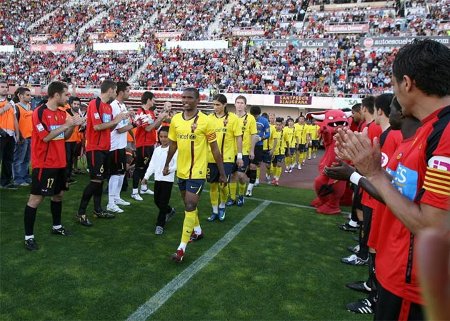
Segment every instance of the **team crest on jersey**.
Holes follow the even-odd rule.
[[[43,125],[40,123],[39,124],[38,123],[36,127],[38,131],[38,132],[42,132],[44,129]]]
[[[386,167],[387,164],[389,160],[389,158],[383,151],[381,154],[381,165],[383,168]]]
[[[99,113],[94,113],[94,118],[96,119],[100,119],[100,117]]]

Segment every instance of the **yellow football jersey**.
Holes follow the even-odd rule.
[[[287,144],[286,147],[293,148],[297,147],[296,146],[297,140],[296,142],[296,137],[295,132],[296,134],[295,126],[291,128],[287,126],[283,128],[284,136],[286,144]]]
[[[319,138],[319,134],[320,126],[315,124],[310,124],[309,127],[309,132],[311,136],[311,140],[318,140]]]
[[[242,128],[240,124],[238,116],[233,113],[229,113],[220,118],[219,118],[213,113],[208,116],[208,120],[211,124],[214,129],[216,134],[217,142],[220,152],[223,157],[223,162],[228,163],[234,163],[236,155],[237,147],[236,141],[236,137],[242,136]],[[209,148],[208,159],[208,163],[215,163],[213,155]]]
[[[255,117],[250,114],[246,113],[245,115],[239,118],[241,127],[242,129],[243,137],[243,141],[242,154],[245,155],[249,155],[251,147],[252,139],[252,135],[256,135],[257,133],[257,129]]]
[[[308,126],[305,124],[301,125],[297,123],[294,125],[295,129],[295,134],[298,139],[298,143],[301,144],[306,144],[307,142]]]
[[[274,136],[273,138],[277,140],[277,143],[274,150],[274,154],[275,156],[280,155],[285,155],[286,143],[289,138],[288,139],[288,134],[282,130],[279,131],[275,130],[274,131]]]
[[[276,132],[276,126],[274,125],[270,125],[270,135],[269,139],[264,140],[263,143],[263,150],[271,150],[273,146],[274,136],[273,137],[275,130]]]
[[[207,171],[207,163],[208,147],[209,143],[216,141],[216,134],[214,128],[206,115],[199,111],[196,116],[188,120],[184,120],[183,113],[179,113],[174,116],[171,121],[168,135],[169,139],[177,143],[178,148],[177,171],[177,176],[182,179],[205,179]]]

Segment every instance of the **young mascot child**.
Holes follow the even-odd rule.
[[[164,126],[159,129],[158,135],[159,141],[161,145],[155,149],[149,165],[142,181],[141,188],[146,189],[146,185],[149,178],[153,173],[155,179],[154,190],[154,201],[159,210],[159,214],[157,219],[155,233],[157,235],[163,234],[165,224],[172,218],[175,213],[175,209],[169,206],[169,203],[174,180],[174,176],[177,166],[177,151],[169,164],[169,175],[165,176],[163,175],[163,171],[169,147],[169,141],[168,136],[169,126]]]

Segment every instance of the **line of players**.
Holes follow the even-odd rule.
[[[125,211],[120,207],[132,204],[120,197],[127,163],[128,134],[134,135],[136,149],[131,199],[142,201],[140,194],[154,194],[146,185],[140,185],[157,144],[157,131],[168,117],[171,108],[167,105],[156,117],[154,94],[145,91],[141,99],[142,106],[135,112],[128,109],[124,102],[129,98],[130,86],[126,81],[117,83],[107,80],[102,83],[100,97],[90,101],[86,114],[80,109],[81,101],[75,97],[71,97],[67,106],[68,90],[64,83],[56,82],[49,85],[49,100],[34,111],[32,119],[33,135],[32,153],[34,182],[31,187],[31,194],[25,210],[25,247],[30,250],[37,249],[33,229],[37,208],[45,196],[52,196],[53,234],[65,235],[69,233],[61,224],[62,193],[68,189],[72,173],[73,161],[80,144],[80,132],[84,131],[86,156],[90,181],[83,191],[76,217],[80,224],[88,227],[93,225],[86,213],[91,197],[94,203],[93,215],[97,218],[111,219]],[[292,118],[285,119],[261,113],[259,106],[252,106],[247,113],[247,100],[243,95],[235,99],[236,113],[227,112],[227,97],[219,94],[213,98],[214,112],[208,116],[216,134],[218,144],[226,170],[228,185],[219,184],[219,172],[213,156],[209,150],[206,180],[210,183],[210,195],[212,211],[208,221],[225,220],[226,206],[244,206],[244,194],[251,198],[254,186],[258,184],[258,170],[261,164],[266,167],[266,180],[277,187],[282,171],[282,164],[286,162],[286,172],[290,173],[296,166],[299,170],[306,159],[316,153],[318,145],[318,126],[306,123],[304,116],[300,116],[295,124]],[[103,182],[108,179],[108,203],[105,211],[102,206]],[[156,229],[162,231],[161,225]]]

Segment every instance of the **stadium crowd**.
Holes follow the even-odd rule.
[[[308,7],[309,1],[291,0],[286,7],[275,1],[264,1],[261,6],[258,1],[214,1],[202,2],[192,1],[188,3],[134,0],[116,3],[108,8],[103,2],[85,3],[73,3],[58,7],[58,1],[49,1],[47,6],[53,10],[50,19],[40,22],[30,31],[25,30],[31,23],[20,23],[7,15],[1,38],[3,44],[12,43],[21,48],[14,53],[1,53],[0,58],[0,75],[7,77],[8,82],[22,84],[47,84],[53,79],[72,79],[84,86],[97,86],[102,79],[109,78],[127,80],[141,67],[145,68],[136,77],[135,85],[144,88],[164,88],[168,90],[179,90],[192,80],[201,89],[213,89],[228,92],[247,92],[260,93],[289,92],[297,94],[331,95],[348,96],[380,93],[391,90],[391,75],[389,67],[397,49],[388,47],[365,48],[361,44],[364,36],[405,36],[446,35],[446,29],[441,25],[448,20],[448,2],[441,0],[428,2],[412,1],[405,3],[405,16],[399,16],[396,8],[356,8],[322,11]],[[229,49],[208,51],[172,49],[165,48],[164,39],[155,38],[155,32],[180,32],[178,40],[195,40],[213,38],[229,39],[230,45]],[[284,48],[269,47],[263,44],[254,45],[254,38],[280,39],[293,37],[329,39],[327,48],[300,49],[290,45]],[[48,44],[70,42],[77,44],[75,52],[38,55],[27,50],[27,37],[49,34],[42,42]],[[135,52],[124,51],[116,53],[94,52],[91,47],[92,42],[111,42],[140,40],[145,43],[145,49]],[[367,33],[340,34],[327,32],[326,27],[333,24],[369,24]],[[249,26],[253,30],[263,30],[265,34],[248,37],[233,34],[235,28],[246,30]],[[33,2],[26,9],[31,21],[38,19],[42,9]],[[77,31],[100,12],[105,16],[86,29],[80,36]],[[216,20],[220,22],[218,29],[209,34],[209,28]],[[24,10],[18,2],[13,2],[13,12]],[[59,67],[51,70],[56,58]],[[224,7],[231,5],[231,10],[223,11]],[[151,25],[149,21],[152,15],[155,19]],[[69,68],[60,75],[61,69]],[[149,64],[144,66],[148,58]]]

